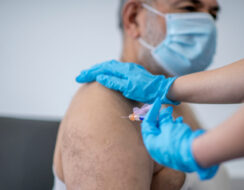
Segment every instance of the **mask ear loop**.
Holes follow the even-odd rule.
[[[164,18],[165,16],[165,14],[164,14],[150,6],[144,3],[142,3],[142,7],[155,14],[160,16]],[[151,51],[155,49],[156,48],[152,46],[146,42],[141,38],[139,38],[139,42],[145,47],[151,50]]]
[[[156,48],[152,46],[146,42],[144,42],[146,41],[141,38],[140,38],[138,39],[141,44],[142,45],[148,49],[152,51],[153,50]]]
[[[166,17],[164,16],[166,15],[161,12],[148,5],[144,3],[142,3],[142,7],[143,7],[149,11],[151,11],[151,12],[156,14],[162,17]]]

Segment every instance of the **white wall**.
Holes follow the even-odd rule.
[[[118,57],[120,49],[120,37],[116,27],[117,21],[116,13],[117,3],[113,0],[108,1],[90,0],[83,3],[79,0],[20,0],[5,0],[7,1],[0,0],[0,98],[0,113],[14,115],[23,115],[39,117],[62,117],[67,107],[72,96],[79,85],[75,83],[75,78],[81,70],[101,61],[107,60]]]
[[[79,85],[75,83],[75,78],[81,70],[101,61],[118,58],[121,48],[121,42],[119,30],[117,28],[117,18],[118,0],[91,0],[87,1],[73,0],[0,0],[0,115],[41,118],[61,118],[64,114],[72,97]],[[219,35],[218,52],[214,64],[211,68],[219,67],[240,59],[244,57],[243,48],[244,50],[244,26],[243,22],[244,14],[243,10],[244,4],[244,0],[219,0],[223,10],[218,21]],[[240,106],[236,105],[193,105],[194,108],[202,124],[208,128],[212,128],[229,116]],[[228,164],[232,176],[240,176],[244,177],[244,171],[240,169],[244,167],[244,161],[232,162]]]

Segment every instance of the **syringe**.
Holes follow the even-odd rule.
[[[131,114],[128,116],[120,117],[123,118],[128,118],[132,121],[143,121],[145,116],[138,115],[134,113],[132,114]]]
[[[150,109],[151,107],[151,105],[147,104],[145,104],[140,108],[137,107],[133,108],[133,113],[128,116],[120,117],[122,118],[126,118],[131,120],[132,121],[143,121],[145,117],[145,116]]]

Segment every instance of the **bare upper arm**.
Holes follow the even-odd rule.
[[[153,170],[153,163],[146,151],[143,145],[140,133],[140,128],[133,123],[126,119],[121,119],[121,117],[130,114],[133,103],[123,98],[119,93],[109,90],[96,83],[93,83],[82,87],[75,96],[65,117],[62,125],[63,131],[61,139],[62,164],[65,183],[68,189],[128,189],[141,189],[149,189]]]

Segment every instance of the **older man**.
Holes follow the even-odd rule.
[[[59,132],[54,156],[55,190],[66,189],[74,189],[91,190],[95,189],[114,190],[121,190],[176,189],[186,188],[187,186],[185,174],[180,172],[169,169],[159,165],[152,160],[148,154],[143,144],[140,132],[140,124],[121,118],[130,114],[134,106],[141,106],[141,102],[134,102],[125,98],[119,93],[105,88],[97,83],[91,83],[81,87],[76,94],[61,124]],[[145,1],[135,0],[129,0],[125,1],[121,1],[120,14],[120,25],[123,32],[123,49],[121,59],[124,62],[133,62],[142,65],[153,74],[163,74],[168,76],[169,74],[163,67],[158,65],[154,60],[147,46],[141,42],[141,38],[151,46],[156,46],[165,38],[166,32],[166,27],[165,18],[159,16],[153,12],[146,9],[142,5],[144,2],[163,14],[172,13],[203,12],[211,14],[213,18],[217,18],[218,6],[216,0],[149,0]],[[197,129],[199,125],[190,109],[187,105],[183,104],[175,108],[175,116],[184,116],[185,122]],[[116,61],[112,65],[116,68]]]

